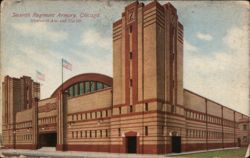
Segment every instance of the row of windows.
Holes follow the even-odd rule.
[[[45,124],[56,123],[57,121],[56,120],[56,116],[52,117],[51,117],[39,119],[39,124]]]
[[[222,134],[221,132],[209,131],[208,132],[204,130],[203,130],[187,129],[187,137],[196,138],[206,138],[208,135],[208,138],[222,138]]]
[[[217,139],[222,139],[222,135],[223,137],[223,138],[227,139],[228,138],[234,138],[234,133],[225,133],[223,134],[222,132],[212,131],[199,130],[191,129],[187,129],[187,137],[196,138],[207,138],[205,137]]]
[[[31,127],[32,126],[32,122],[23,122],[25,123],[20,123],[16,124],[16,128],[22,128]]]
[[[131,104],[128,108],[128,112],[131,112],[129,113],[134,112],[135,112],[134,106],[132,105]],[[149,111],[149,108],[148,103],[145,103],[144,106],[144,111]],[[119,107],[118,110],[119,110],[119,114],[123,113],[122,112],[122,107]]]
[[[103,89],[110,87],[110,86],[107,85],[101,82],[91,81],[83,81],[85,82],[80,82],[73,85],[66,90],[69,94],[69,96],[75,96],[82,95],[88,93],[97,91]]]
[[[20,141],[22,141],[25,140],[23,141],[32,140],[32,134],[27,134],[25,135],[20,135],[16,136],[16,139]]]
[[[84,120],[91,119],[101,118],[108,117],[109,115],[109,114],[108,110],[101,110],[103,111],[98,111],[85,113],[79,114],[74,114],[70,115],[72,121]]]
[[[217,117],[212,116],[208,116],[206,117],[206,114],[202,114],[190,111],[186,111],[186,117],[189,118],[198,120],[202,121],[206,121],[206,118],[209,123],[212,123],[221,125],[222,119]],[[234,127],[234,123],[233,121],[225,120],[223,121],[223,125],[231,127]]]
[[[95,138],[100,137],[100,138],[104,137],[108,137],[109,135],[109,130],[107,129],[103,130],[92,130],[76,131],[72,131],[71,134],[72,132],[72,137],[73,139],[84,138]]]

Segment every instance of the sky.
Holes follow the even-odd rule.
[[[64,70],[64,81],[78,74],[92,72],[100,73],[112,76],[112,23],[120,18],[125,6],[132,1],[118,1],[56,0],[51,1],[47,0],[41,1],[33,0],[8,0],[1,3],[1,83],[4,76],[8,75],[12,77],[30,76],[36,81],[41,82],[41,99],[49,97],[52,93],[61,83],[61,59],[63,58],[72,64],[72,71]],[[246,1],[231,2],[209,1],[170,1],[176,7],[179,20],[184,25],[184,88],[199,94],[235,110],[248,115],[250,111],[249,106],[249,13],[249,3]],[[45,74],[45,81],[38,81],[36,75],[36,70]],[[169,1],[158,1],[163,5]],[[150,1],[142,1],[146,4]],[[78,16],[73,18],[69,16]]]

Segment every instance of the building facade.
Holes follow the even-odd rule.
[[[8,110],[3,110],[3,142],[6,147],[35,149],[45,146],[55,146],[57,150],[95,151],[125,153],[159,154],[177,152],[243,146],[249,143],[249,117],[226,107],[209,99],[183,88],[183,25],[178,21],[177,10],[169,3],[162,5],[155,1],[145,5],[136,1],[126,6],[121,18],[113,23],[113,78],[100,74],[81,74],[66,81],[54,91],[50,98],[39,100],[39,84],[31,81],[24,90],[16,91],[8,82],[12,81],[21,82],[23,78],[17,79],[6,77],[3,83],[3,107]],[[20,105],[15,99],[22,100]]]

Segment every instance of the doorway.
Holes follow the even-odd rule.
[[[127,138],[126,136],[127,142],[127,153],[137,153],[137,137],[135,136],[128,136]]]
[[[44,134],[39,134],[39,147],[55,147],[57,143],[57,134],[55,133],[46,133]]]
[[[175,153],[180,153],[181,151],[181,136],[172,136],[172,152]]]

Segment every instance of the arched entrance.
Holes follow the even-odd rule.
[[[125,152],[128,153],[138,153],[139,145],[139,139],[136,132],[131,131],[126,133],[125,134],[125,139],[124,137],[125,141]]]
[[[171,133],[170,131],[171,140],[172,148],[172,152],[175,153],[180,153],[181,151],[181,136],[177,133],[179,132],[173,131]]]

